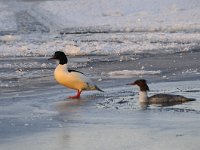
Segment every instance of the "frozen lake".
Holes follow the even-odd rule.
[[[180,58],[180,54],[166,55],[154,55],[146,57],[143,55],[134,55],[135,59],[127,61],[120,61],[121,56],[108,58],[99,56],[82,56],[70,57],[71,62],[71,66],[88,74],[106,93],[90,92],[84,92],[80,100],[72,100],[65,98],[70,95],[73,95],[75,91],[70,90],[58,85],[54,82],[53,76],[54,62],[47,62],[46,58],[39,58],[35,57],[29,58],[24,57],[15,59],[7,58],[1,59],[1,64],[5,64],[9,63],[11,67],[6,69],[8,76],[1,74],[0,120],[0,141],[1,149],[9,150],[13,149],[51,149],[49,150],[60,149],[132,149],[132,147],[139,149],[145,149],[149,148],[156,149],[198,149],[199,145],[199,126],[200,102],[199,104],[200,85],[197,59],[190,59],[198,56],[199,52],[194,53],[185,53]],[[151,105],[147,106],[142,106],[138,101],[138,88],[125,85],[139,78],[144,78],[149,81],[150,95],[157,93],[163,93],[178,94],[197,99],[196,101],[170,106]],[[186,68],[188,61],[192,67]],[[1,68],[1,72],[4,72],[5,68]],[[173,61],[176,57],[176,63]],[[158,64],[158,60],[162,65]],[[152,65],[152,68],[147,67]]]
[[[200,50],[200,2],[196,0],[165,0],[161,2],[157,0],[132,0],[117,1],[91,0],[23,0],[9,1],[1,0],[0,5],[0,144],[1,150],[46,150],[68,149],[79,150],[123,149],[128,150],[135,149],[144,150],[148,149],[161,150],[197,150],[200,146],[199,141],[200,133],[199,129],[200,119],[200,68],[199,64]],[[90,92],[84,92],[80,100],[72,100],[65,98],[76,92],[57,85],[52,74],[57,63],[47,60],[56,50],[63,50],[68,56],[70,69],[76,69],[83,72],[93,80],[106,93]],[[125,85],[139,78],[144,78],[148,81],[150,89],[149,95],[160,93],[178,94],[196,99],[196,101],[174,105],[141,105],[138,101],[138,88]]]

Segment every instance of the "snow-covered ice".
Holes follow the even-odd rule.
[[[107,74],[111,77],[117,78],[121,78],[119,77],[123,78],[130,77],[128,78],[136,76],[149,75],[153,75],[160,74],[161,72],[160,70],[156,71],[152,71],[140,70],[123,70],[119,71],[112,71]]]
[[[184,51],[190,51],[199,49],[200,37],[200,4],[198,0],[167,0],[163,1],[155,0],[126,0],[122,1],[118,0],[112,0],[108,1],[100,0],[95,1],[91,0],[76,0],[58,1],[4,1],[0,2],[1,13],[0,14],[0,57],[5,56],[23,56],[48,55],[57,50],[62,50],[72,55],[97,54],[142,53],[164,53]]]

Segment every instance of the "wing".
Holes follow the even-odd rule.
[[[74,79],[80,81],[78,82],[83,82],[91,86],[95,86],[94,85],[90,79],[90,78],[87,77],[84,73],[74,70],[70,70],[69,72],[71,76],[73,76]]]
[[[87,77],[84,73],[74,70],[70,70],[69,73],[71,77],[71,80],[75,83],[81,85],[82,88],[80,89],[85,90],[97,90],[103,92],[103,90],[102,90],[93,83],[90,78]]]
[[[164,94],[156,94],[156,95],[149,97],[149,100],[153,102],[180,102],[191,101],[191,100],[183,96],[179,95]]]

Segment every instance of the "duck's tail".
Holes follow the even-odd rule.
[[[195,101],[197,99],[191,98],[189,98],[185,101]]]

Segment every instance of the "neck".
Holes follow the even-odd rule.
[[[139,91],[139,102],[148,102],[148,100],[147,91]]]
[[[64,65],[58,64],[58,66],[56,68],[57,71],[61,71],[68,72],[68,69],[67,64],[62,64]]]

